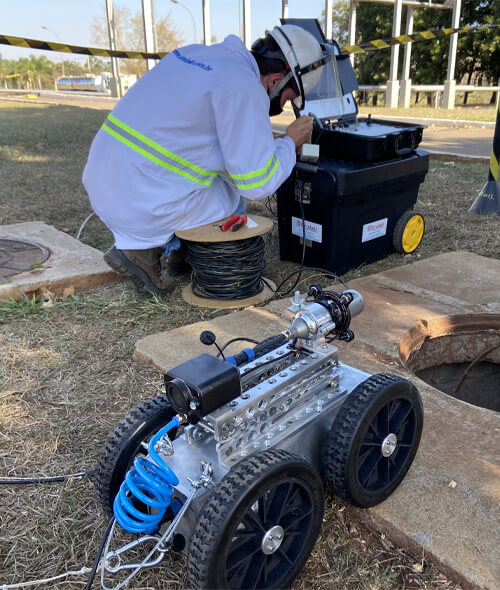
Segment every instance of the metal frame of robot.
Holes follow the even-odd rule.
[[[115,524],[108,537],[101,566],[101,584],[104,589],[111,590],[106,584],[104,576],[122,571],[132,572],[114,590],[121,588],[142,569],[159,564],[170,549],[175,535],[181,534],[187,540],[196,523],[208,492],[216,486],[230,470],[246,457],[263,450],[274,448],[291,452],[303,458],[319,473],[323,473],[322,452],[335,417],[350,393],[371,375],[338,362],[337,348],[324,339],[341,327],[334,320],[331,310],[316,301],[305,303],[297,299],[290,309],[294,312],[290,327],[283,332],[285,343],[254,360],[244,363],[237,369],[241,385],[238,396],[195,419],[180,414],[181,424],[187,425],[173,442],[165,435],[154,448],[178,477],[179,483],[175,487],[174,496],[182,501],[182,507],[168,526],[164,525],[156,535],[146,534],[117,550],[110,550]],[[344,298],[344,324],[339,331],[348,342],[354,336],[348,328],[352,316],[360,314],[364,305],[362,296],[357,291],[347,290],[340,295]],[[129,550],[152,543],[152,547],[145,559],[139,562],[127,562],[123,559]],[[171,404],[168,382],[177,380],[175,369],[166,373],[167,395]],[[300,350],[290,355],[290,342],[300,342]],[[186,401],[186,408],[198,411],[198,403]]]

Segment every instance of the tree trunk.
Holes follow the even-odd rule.
[[[473,73],[473,71],[469,71],[467,79],[467,85],[470,85]],[[468,92],[464,92],[463,102],[463,106],[467,104],[468,96],[469,93]]]

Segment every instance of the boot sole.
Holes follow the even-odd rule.
[[[103,259],[114,271],[123,276],[129,277],[132,281],[137,290],[143,293],[150,293],[160,295],[164,295],[173,291],[175,287],[174,285],[166,289],[160,289],[154,285],[145,271],[127,259],[121,251],[114,247],[104,254]]]

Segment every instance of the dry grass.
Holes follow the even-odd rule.
[[[158,371],[130,361],[135,342],[146,335],[205,319],[224,313],[186,306],[179,294],[186,278],[173,293],[162,299],[141,296],[126,283],[89,291],[59,302],[50,310],[28,302],[0,306],[0,475],[5,476],[49,476],[92,469],[107,434],[130,408],[157,393],[160,380]],[[74,235],[90,210],[80,180],[89,145],[106,112],[72,107],[10,104],[0,103],[0,225],[40,219]],[[89,479],[62,484],[30,486],[0,486],[0,585],[39,579],[90,566],[105,525]],[[328,494],[324,530],[313,553],[294,588],[457,588],[421,556],[413,556],[347,519],[343,505]],[[443,252],[464,249],[487,256],[499,256],[499,220],[470,214],[466,211],[486,179],[487,166],[475,164],[446,165],[432,161],[430,174],[422,189],[419,206],[427,220],[427,236],[419,253],[405,258],[396,255],[349,273],[348,280]],[[162,566],[142,575],[132,587],[158,589],[181,588],[186,585],[183,557],[171,556]],[[279,263],[276,230],[267,244],[268,276],[277,282],[297,266],[291,263]],[[111,244],[110,234],[95,218],[86,226],[81,239],[102,250]],[[84,576],[50,584],[49,588],[84,588]],[[262,204],[252,204],[252,212],[266,213]]]

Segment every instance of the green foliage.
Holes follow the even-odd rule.
[[[497,85],[500,77],[500,35],[498,29],[459,34],[455,78],[462,83],[482,83],[486,85]],[[450,38],[419,42],[412,45],[411,71],[410,76],[415,84],[442,84],[446,78]],[[357,8],[356,43],[392,36],[392,24],[393,6],[359,3]],[[356,71],[359,84],[383,84],[388,78],[390,62],[390,51],[385,49],[376,52],[363,54],[356,58]],[[463,0],[460,25],[495,24],[500,23],[500,0]],[[451,11],[416,8],[414,12],[414,32],[451,27]],[[406,21],[407,9],[405,6],[402,17],[402,32]],[[402,69],[402,58],[398,66]]]
[[[337,0],[332,7],[332,37],[341,46],[347,44],[348,40],[349,9],[350,4],[349,0]],[[325,10],[322,10],[322,23],[325,31],[326,30],[325,23]]]
[[[412,52],[410,74],[413,84],[435,84],[444,83],[446,76],[450,37],[440,39],[435,39],[412,44]],[[414,11],[414,31],[417,32],[428,30],[432,30],[451,26],[451,11],[425,9],[417,10]],[[406,15],[403,21],[406,22]]]
[[[393,7],[386,5],[377,5],[361,3],[357,5],[356,43],[372,40],[385,37],[390,37],[392,33],[392,19]],[[356,73],[359,84],[383,84],[388,79],[390,64],[390,52],[388,49],[369,53],[365,53],[356,58]]]
[[[12,299],[0,303],[0,320],[5,321],[26,316],[27,315],[38,315],[44,313],[43,301],[36,299],[35,294],[31,297],[24,296],[24,298],[19,301]]]
[[[457,79],[465,78],[464,83],[470,83],[475,81],[481,81],[486,85],[497,85],[500,77],[500,34],[498,29],[491,30],[459,37],[456,74]],[[500,2],[496,0],[465,0],[462,13],[463,24],[500,24]]]
[[[44,55],[35,55],[31,54],[28,58],[20,58],[16,60],[3,59],[0,54],[0,84],[6,88],[29,89],[54,89],[57,78],[61,76],[63,72],[67,75],[81,75],[88,72],[97,73],[110,70],[104,60],[94,57],[90,57],[87,64],[82,64],[75,61],[65,60],[62,62],[55,62],[50,60]],[[13,78],[8,76],[19,74]]]

